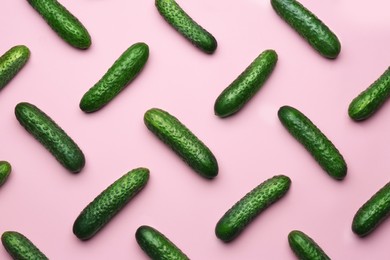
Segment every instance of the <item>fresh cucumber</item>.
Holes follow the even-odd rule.
[[[355,98],[353,100],[349,106],[348,113],[351,118],[356,121],[363,120],[368,118],[378,110],[385,102],[389,98],[390,94],[390,66],[378,79],[365,90]]]
[[[266,50],[259,55],[246,69],[246,70],[239,75],[219,96],[216,101],[214,107],[215,114],[221,117],[227,117],[237,112],[253,97],[266,81],[276,65],[278,57],[276,52],[273,50]]]
[[[75,221],[73,227],[73,233],[81,240],[87,240],[91,238],[100,230],[125,206],[138,192],[142,190],[147,183],[149,178],[149,170],[145,168],[136,168],[121,177],[107,188],[90,203],[89,203],[79,215]]]
[[[13,231],[7,231],[2,234],[1,241],[6,250],[14,260],[46,260],[48,259],[30,240],[23,235],[17,232]]]
[[[80,102],[80,108],[85,112],[93,112],[100,109],[115,97],[137,76],[147,62],[149,54],[149,47],[144,43],[136,43],[128,48],[115,62],[102,78],[90,89],[85,93]]]
[[[289,177],[282,175],[277,175],[265,181],[256,187],[246,195],[224,214],[222,218],[218,222],[215,229],[216,236],[225,242],[229,242],[237,237],[252,220],[271,205],[277,201],[286,194],[290,187],[291,181]]]
[[[142,249],[151,259],[156,260],[188,260],[189,258],[174,244],[166,237],[161,233],[155,229],[149,226],[140,226],[137,230],[135,235],[137,242]]]
[[[326,254],[313,239],[308,236],[304,233],[300,231],[296,230],[289,232],[288,238],[289,244],[291,248],[297,257],[301,260],[330,260],[330,259]]]
[[[278,116],[281,122],[294,138],[298,140],[310,153],[319,164],[329,175],[335,179],[340,180],[344,179],[347,173],[347,166],[342,155],[327,137],[303,114],[295,108],[288,106],[282,106],[278,112]]]
[[[278,15],[284,20],[297,32],[316,50],[324,57],[332,59],[336,58],[339,54],[341,49],[341,45],[337,37],[323,22],[296,0],[271,0],[272,6]]]
[[[36,139],[47,149],[51,152],[54,157],[68,170],[75,173],[81,171],[85,164],[85,159],[84,155],[78,146],[51,118],[38,108],[36,106],[26,102],[20,102],[15,108],[15,115],[20,124]]]
[[[202,176],[210,179],[216,177],[218,173],[218,164],[212,152],[186,127],[176,118],[165,111],[156,108],[152,108],[145,113],[144,118],[144,122],[148,129],[158,137],[162,141],[166,144],[178,155],[193,169]]]
[[[27,0],[32,7],[41,15],[48,24],[61,38],[74,47],[81,49],[86,49],[90,47],[91,43],[91,37],[86,29],[76,17],[72,14],[62,5],[56,0]]]
[[[13,47],[0,57],[0,90],[6,86],[16,75],[24,66],[27,62],[30,56],[30,51],[27,47],[23,45]]]
[[[159,12],[167,22],[186,38],[194,45],[206,53],[211,54],[216,50],[217,46],[217,42],[215,38],[207,31],[198,24],[177,4],[175,0],[155,0],[155,4]]]
[[[5,161],[0,161],[0,186],[3,185],[8,178],[12,170],[12,168],[9,162]]]

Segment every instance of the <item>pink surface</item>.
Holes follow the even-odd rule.
[[[369,197],[390,180],[389,139],[390,103],[386,104],[374,117],[363,123],[354,123],[348,118],[347,109],[350,101],[377,78],[389,65],[390,25],[388,13],[390,6],[388,0],[366,1],[343,0],[319,1],[300,1],[319,16],[338,36],[342,44],[342,52],[336,61],[330,61],[320,56],[276,15],[268,1],[198,0],[177,1],[191,16],[214,35],[218,42],[216,54],[209,56],[196,49],[170,27],[157,12],[153,1],[112,0],[108,1],[81,1],[61,0],[63,4],[82,21],[92,36],[92,47],[86,51],[75,50],[60,39],[26,1],[2,0],[0,10],[1,34],[0,53],[15,45],[26,44],[32,52],[30,61],[20,73],[0,94],[0,159],[12,163],[13,171],[8,181],[0,190],[0,232],[15,230],[25,234],[51,259],[148,259],[135,242],[134,234],[139,225],[151,225],[166,235],[192,259],[295,259],[288,245],[287,234],[294,229],[302,230],[316,240],[332,259],[389,259],[390,221],[386,221],[369,237],[360,239],[352,233],[350,226],[355,212]],[[143,112],[152,107],[159,107],[176,116],[210,147],[219,162],[220,170],[218,177],[211,181],[203,180],[147,130],[143,123]],[[150,168],[150,180],[145,189],[132,201],[100,232],[88,242],[81,242],[72,234],[72,225],[79,212],[99,193],[127,171],[140,166]],[[30,101],[51,116],[79,145],[86,155],[86,168],[76,176],[68,172],[35,140],[19,125],[13,113],[16,103]],[[214,227],[221,216],[239,199],[262,181],[282,172],[293,180],[288,195],[261,215],[232,243],[224,244],[214,236]],[[324,172],[299,143],[288,134],[277,118],[277,111],[281,105],[291,105],[301,110],[330,138],[346,159],[349,169],[346,179],[341,182],[334,181]],[[82,95],[99,79],[126,48],[141,40],[150,46],[150,58],[144,70],[135,81],[107,106],[94,114],[85,114],[77,107]],[[262,51],[270,48],[276,50],[279,55],[277,67],[266,85],[240,113],[228,119],[214,117],[213,107],[216,97]],[[10,259],[5,250],[0,247],[0,259]]]

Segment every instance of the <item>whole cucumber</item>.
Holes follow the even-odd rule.
[[[46,260],[48,259],[30,240],[23,235],[17,232],[13,231],[7,231],[2,234],[1,241],[6,250],[9,254],[14,260]]]
[[[13,47],[0,57],[0,90],[6,86],[16,75],[24,66],[27,62],[30,56],[30,51],[27,47],[23,45]]]
[[[0,161],[0,186],[4,184],[8,178],[12,170],[12,168],[9,162],[5,161]]]
[[[301,260],[331,260],[315,241],[304,233],[300,231],[296,230],[289,232],[288,239],[288,241],[291,248],[297,257]]]

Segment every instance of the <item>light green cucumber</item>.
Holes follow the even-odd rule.
[[[14,260],[46,260],[48,259],[30,240],[23,235],[17,232],[13,231],[7,231],[2,234],[1,241],[6,250],[9,254]]]
[[[4,184],[8,178],[12,170],[12,168],[9,162],[5,161],[0,161],[0,186]]]
[[[288,239],[288,241],[291,248],[299,260],[331,260],[315,241],[304,233],[300,231],[296,230],[289,232]]]
[[[24,66],[27,62],[30,56],[30,51],[27,47],[23,45],[13,47],[0,57],[0,90],[4,88],[16,75]]]

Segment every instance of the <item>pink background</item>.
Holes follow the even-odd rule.
[[[288,245],[287,234],[294,229],[302,230],[316,240],[332,259],[389,259],[390,220],[386,222],[369,237],[360,239],[352,233],[350,226],[355,212],[369,197],[390,180],[389,139],[390,102],[386,104],[374,117],[361,124],[348,119],[347,109],[351,100],[383,73],[389,65],[390,27],[388,12],[390,5],[387,0],[366,1],[344,0],[316,1],[300,1],[321,18],[338,36],[342,44],[341,54],[335,61],[327,60],[318,54],[275,14],[268,0],[179,0],[180,5],[197,21],[214,35],[219,45],[215,55],[206,55],[194,47],[171,28],[158,13],[152,1],[109,0],[82,1],[62,0],[62,4],[80,19],[91,34],[93,43],[88,51],[80,51],[72,48],[59,38],[25,0],[2,0],[0,10],[1,54],[17,44],[26,44],[32,52],[31,58],[20,74],[0,92],[0,160],[8,160],[13,166],[12,176],[0,190],[0,231],[13,230],[26,234],[50,259],[148,259],[135,242],[134,234],[139,225],[151,225],[166,235],[192,259],[295,259]],[[147,130],[143,123],[143,112],[152,107],[162,108],[176,116],[210,147],[220,163],[219,177],[211,181],[203,180]],[[106,187],[129,170],[141,166],[149,168],[151,172],[150,180],[145,189],[132,201],[100,232],[88,242],[81,242],[72,234],[72,225],[81,210]],[[16,104],[22,101],[31,102],[47,113],[75,140],[86,155],[86,168],[76,176],[68,172],[35,140],[18,124],[13,112]],[[232,243],[224,244],[214,236],[214,227],[219,218],[239,199],[264,180],[282,172],[293,180],[288,195],[261,215]],[[341,182],[334,181],[325,173],[297,141],[288,134],[277,118],[277,111],[281,105],[291,105],[301,110],[334,142],[346,159],[349,169],[346,179]],[[126,48],[141,40],[150,46],[150,58],[144,70],[135,81],[107,106],[94,114],[85,114],[77,107],[82,96],[99,79]],[[218,94],[238,76],[259,53],[271,47],[280,55],[277,67],[265,86],[241,112],[230,118],[222,120],[214,116],[213,105]],[[10,259],[4,248],[0,247],[0,259]]]

